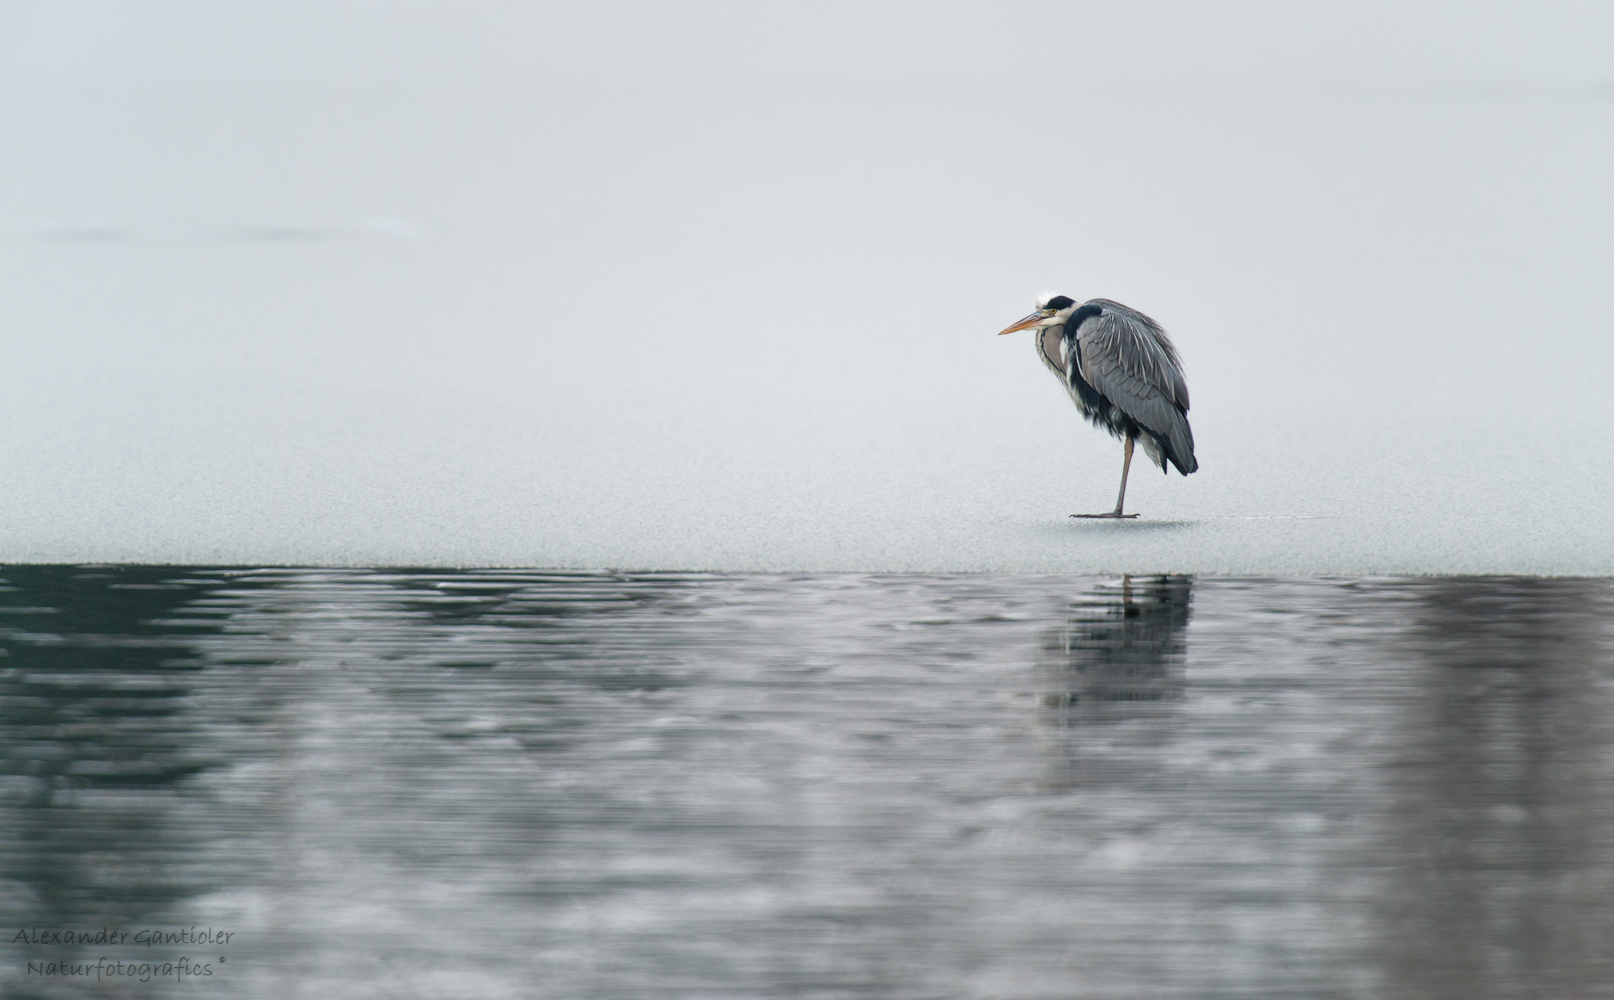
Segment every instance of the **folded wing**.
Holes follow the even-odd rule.
[[[1189,408],[1189,396],[1177,354],[1164,330],[1148,316],[1121,304],[1105,300],[1093,300],[1083,305],[1078,313],[1088,313],[1091,306],[1101,307],[1102,311],[1087,316],[1075,331],[1082,377],[1114,406],[1150,433],[1166,458],[1184,475],[1197,470],[1192,432],[1185,414]]]

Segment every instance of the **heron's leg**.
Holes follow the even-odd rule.
[[[1134,448],[1134,438],[1128,435],[1125,440],[1124,451],[1123,474],[1116,506],[1113,512],[1101,514],[1084,514],[1071,516],[1086,518],[1134,518],[1139,515],[1127,515],[1122,513],[1126,486],[1129,470]]]
[[[1134,438],[1128,435],[1125,440],[1124,450],[1123,473],[1116,506],[1113,514],[1118,517],[1122,515],[1126,486],[1134,448]]]

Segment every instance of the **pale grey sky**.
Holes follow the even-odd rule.
[[[1234,81],[1606,83],[1614,79],[1614,8],[1602,2],[1432,2],[1369,0],[1348,3],[1234,2],[879,2],[820,0],[810,3],[559,3],[288,0],[222,4],[205,0],[7,2],[0,3],[0,72],[17,79],[149,81],[153,79],[487,77],[567,76],[581,80],[618,79],[852,78],[918,82],[1085,78],[1136,83]]]

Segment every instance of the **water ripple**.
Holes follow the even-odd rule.
[[[1345,997],[1603,996],[1614,986],[1614,808],[1610,581],[1518,579],[1257,579],[855,576],[10,567],[0,577],[0,906],[9,927],[226,927],[235,935],[205,988],[227,996]],[[8,996],[78,996],[82,983],[31,975],[28,963],[92,960],[106,950],[11,942],[0,969]],[[133,996],[194,995],[196,984],[153,980]]]

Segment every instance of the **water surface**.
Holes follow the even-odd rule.
[[[1614,989],[1614,726],[1610,726],[1614,581],[1575,579],[1192,579],[1187,577],[626,575],[598,573],[216,570],[137,567],[9,567],[0,598],[0,973],[6,996],[453,997],[1607,997]],[[207,963],[210,975],[94,980],[29,971],[98,960]],[[52,931],[176,931],[228,932],[228,944],[68,945],[47,940]]]

